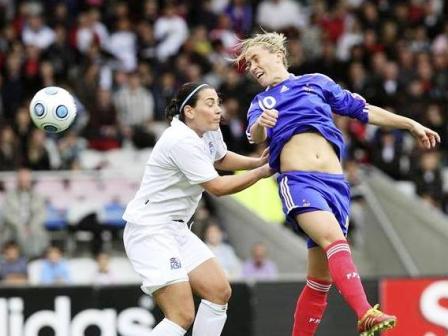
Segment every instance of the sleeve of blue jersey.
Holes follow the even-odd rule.
[[[254,143],[251,138],[251,136],[250,132],[251,128],[262,113],[262,111],[257,102],[257,97],[255,97],[253,101],[252,101],[247,114],[247,119],[248,123],[246,131],[246,135],[248,139],[249,143]]]
[[[364,123],[368,123],[368,105],[365,99],[360,95],[343,89],[337,84],[333,81],[327,77],[328,80],[324,88],[324,92],[328,103],[331,107],[333,112],[340,115],[349,117],[357,119]]]

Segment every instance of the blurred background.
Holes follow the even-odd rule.
[[[246,114],[251,98],[262,89],[232,62],[238,40],[261,30],[282,32],[287,35],[290,71],[296,75],[315,72],[326,74],[344,87],[365,97],[368,102],[414,119],[437,131],[443,140],[436,150],[425,151],[417,147],[409,133],[363,125],[354,120],[335,117],[348,145],[344,157],[345,174],[352,187],[351,246],[371,302],[380,302],[386,311],[399,315],[399,326],[386,335],[445,336],[448,332],[448,197],[448,5],[442,0],[347,0],[343,1],[305,0],[199,0],[195,1],[117,0],[63,0],[31,1],[0,0],[0,336],[20,336],[25,331],[42,336],[147,335],[161,315],[150,298],[138,291],[139,279],[126,260],[122,243],[123,222],[120,215],[138,187],[145,164],[158,137],[169,124],[164,120],[164,106],[183,82],[203,81],[217,88],[223,100],[224,112],[221,128],[229,150],[248,155],[259,155],[264,147],[249,145],[245,136]],[[275,180],[265,180],[234,196],[217,199],[205,196],[196,213],[193,230],[209,245],[233,282],[233,296],[224,335],[273,336],[290,334],[295,300],[304,284],[306,248],[301,232],[292,232],[282,213]],[[62,134],[47,134],[32,125],[27,107],[36,90],[53,85],[64,87],[75,96],[78,112],[75,124]],[[329,307],[318,335],[355,335],[355,318],[333,289]]]

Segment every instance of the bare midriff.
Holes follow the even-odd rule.
[[[329,173],[339,174],[343,173],[342,167],[337,155],[333,147],[321,134],[313,132],[305,132],[294,135],[283,147],[280,157],[280,162],[281,172],[296,171],[309,171]]]

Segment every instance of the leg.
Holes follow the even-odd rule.
[[[387,315],[378,310],[376,305],[373,309],[368,302],[357,270],[352,258],[349,247],[335,217],[330,212],[322,211],[315,211],[302,214],[297,216],[297,221],[310,238],[325,250],[326,256],[328,260],[328,268],[334,282],[345,300],[356,313],[358,316],[358,330],[362,336],[373,336],[376,331],[380,331],[392,328],[395,326],[397,318],[394,316]],[[316,275],[324,275],[324,268],[318,267],[321,263],[315,256],[317,263],[313,269],[317,271]]]
[[[325,252],[319,247],[314,247],[309,249],[308,254],[308,277],[307,282],[298,299],[294,316],[293,336],[310,336],[315,335],[326,308],[328,292],[331,286],[331,277],[328,268],[327,258]]]
[[[328,268],[332,278],[338,289],[345,300],[356,313],[360,320],[371,307],[367,300],[357,269],[353,262],[349,247],[337,220],[332,213],[325,211],[314,211],[297,215],[296,219],[302,228],[312,240],[325,250],[328,261]]]
[[[156,290],[153,295],[156,302],[164,314],[166,318],[156,326],[150,334],[152,336],[183,336],[192,324],[194,319],[194,304],[190,284],[187,282],[179,282]]]
[[[211,258],[201,264],[189,273],[189,277],[192,288],[195,294],[202,298],[193,327],[193,336],[220,336],[226,320],[227,303],[231,295],[231,288],[224,272],[218,264],[215,258]]]

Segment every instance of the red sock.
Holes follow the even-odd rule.
[[[292,336],[313,336],[315,333],[319,325],[327,305],[327,300],[328,292],[331,286],[331,282],[311,278],[307,278],[307,282],[298,299],[294,316],[294,323]]]
[[[362,285],[361,280],[353,261],[348,243],[344,240],[340,240],[332,243],[325,250],[327,256],[330,273],[334,283],[345,300],[356,313],[359,319],[363,317],[367,310],[371,308],[371,306],[367,300],[365,292]]]

